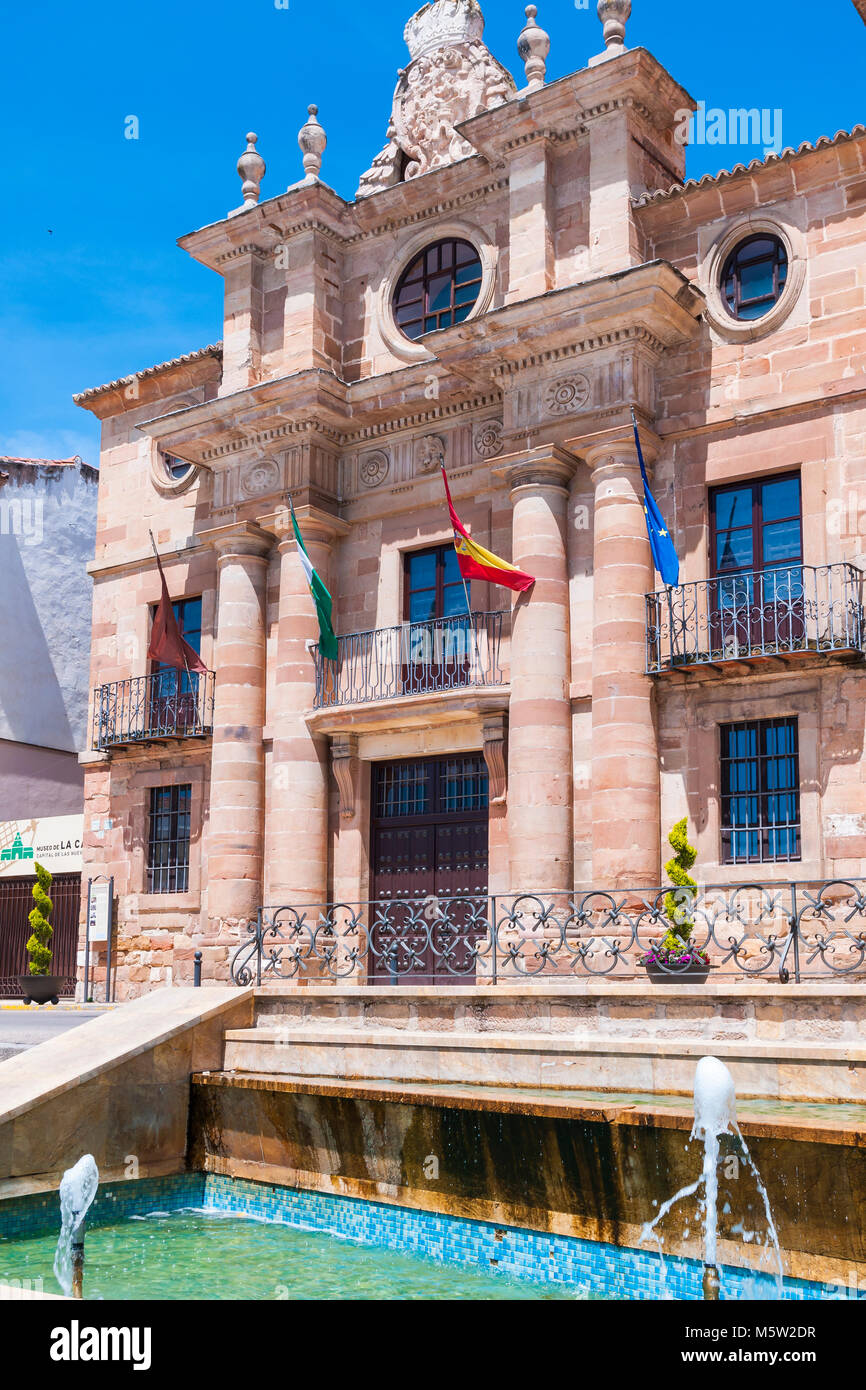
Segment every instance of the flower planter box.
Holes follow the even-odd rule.
[[[665,967],[656,963],[644,965],[648,979],[653,983],[666,984],[686,983],[691,984],[699,984],[707,981],[711,967],[708,962],[692,961],[685,965],[672,964]]]
[[[34,1003],[41,1005],[47,1003],[58,1004],[59,996],[66,984],[66,976],[57,976],[49,975],[39,976],[27,974],[17,977],[18,982],[27,1003]]]

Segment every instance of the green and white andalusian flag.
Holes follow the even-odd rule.
[[[319,639],[319,647],[321,655],[336,662],[338,654],[338,645],[332,622],[333,602],[330,594],[311,562],[304,543],[296,518],[293,505],[291,505],[292,523],[300,560],[309,585],[318,618],[320,634]]]

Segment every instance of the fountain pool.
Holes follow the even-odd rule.
[[[102,1184],[89,1214],[84,1292],[87,1299],[415,1300],[702,1299],[702,1262],[666,1255],[663,1267],[657,1253],[377,1203],[201,1173],[186,1173],[175,1177]],[[58,1224],[58,1194],[46,1193],[0,1203],[0,1284],[59,1293],[52,1267]],[[727,1299],[776,1298],[775,1282],[744,1269],[721,1268],[722,1296]],[[786,1278],[781,1296],[797,1300],[846,1297],[845,1288]]]

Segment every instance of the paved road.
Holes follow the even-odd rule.
[[[90,1005],[85,1007],[66,1005],[35,1007],[28,1008],[18,1005],[0,1003],[0,1061],[83,1024],[106,1011],[104,1006]]]

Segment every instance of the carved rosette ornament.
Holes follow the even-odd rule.
[[[589,401],[591,388],[587,377],[581,374],[552,383],[545,392],[545,407],[548,413],[561,416],[573,414],[582,409]]]
[[[242,475],[240,485],[241,491],[244,496],[252,498],[279,491],[281,487],[282,477],[280,467],[274,459],[266,458],[255,461]]]
[[[496,420],[491,420],[483,423],[475,430],[474,443],[475,452],[482,458],[488,459],[496,457],[503,452],[504,445],[503,438],[503,422]]]
[[[484,18],[477,0],[438,0],[421,8],[408,22],[404,34],[412,58],[407,68],[399,73],[388,133],[388,145],[362,177],[357,195],[362,198],[473,154],[473,147],[460,137],[455,127],[472,116],[501,105],[517,93],[512,76],[492,55],[483,41]]]
[[[369,488],[376,487],[385,481],[390,471],[390,457],[385,451],[377,450],[362,456],[359,462],[359,480],[362,486]]]
[[[417,440],[415,444],[415,460],[418,471],[425,473],[441,469],[446,464],[446,447],[445,442],[440,436],[430,435]]]

